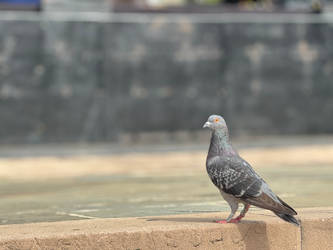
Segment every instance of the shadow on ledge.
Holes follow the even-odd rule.
[[[236,232],[232,234],[224,232],[223,228],[225,228],[226,224],[219,224],[221,227],[221,237],[212,239],[210,241],[211,243],[219,241],[226,241],[231,242],[236,248],[250,250],[269,250],[272,243],[268,238],[267,233],[267,227],[266,223],[262,221],[252,220],[242,220],[240,223],[236,224],[233,223],[229,225],[236,225],[235,229],[239,233]],[[186,223],[212,223],[216,224],[215,221],[220,218],[204,218],[182,217],[173,218],[167,217],[155,217],[153,218],[141,218],[147,221],[164,221]],[[230,227],[227,228],[230,229]]]

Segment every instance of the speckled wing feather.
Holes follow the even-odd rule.
[[[215,156],[207,158],[207,171],[213,183],[221,190],[226,193],[230,194],[239,199],[249,204],[271,210],[277,213],[284,213],[293,215],[297,213],[272,192],[266,183],[252,168],[247,162],[237,155],[230,157]]]
[[[221,190],[238,198],[245,198],[256,197],[260,195],[261,191],[262,180],[261,179],[246,162],[239,157],[227,157],[215,156],[207,159],[207,171],[213,183]]]

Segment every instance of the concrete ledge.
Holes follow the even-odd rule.
[[[300,228],[284,222],[274,216],[270,212],[260,211],[251,212],[242,223],[223,225],[212,223],[213,220],[224,217],[228,214],[220,213],[193,214],[187,215],[131,218],[100,219],[73,221],[0,226],[0,249],[7,249],[139,249],[245,249],[250,250],[271,249],[312,249],[333,249],[333,207],[327,208],[298,209],[301,222]]]

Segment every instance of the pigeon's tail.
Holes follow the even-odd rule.
[[[277,216],[286,221],[290,223],[294,224],[298,226],[300,226],[299,221],[292,215],[287,214],[275,213]]]

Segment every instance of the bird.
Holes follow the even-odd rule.
[[[227,125],[223,117],[219,115],[211,115],[203,126],[203,128],[209,128],[212,133],[208,154],[206,160],[206,169],[209,176],[214,185],[218,188],[225,201],[229,204],[231,211],[230,215],[224,220],[215,221],[222,224],[227,223],[239,223],[248,211],[251,205],[271,211],[283,220],[298,226],[300,225],[298,220],[294,216],[297,212],[273,192],[268,185],[254,170],[248,162],[241,157],[231,144]],[[243,209],[237,217],[233,218],[238,209],[240,203],[244,205]]]

